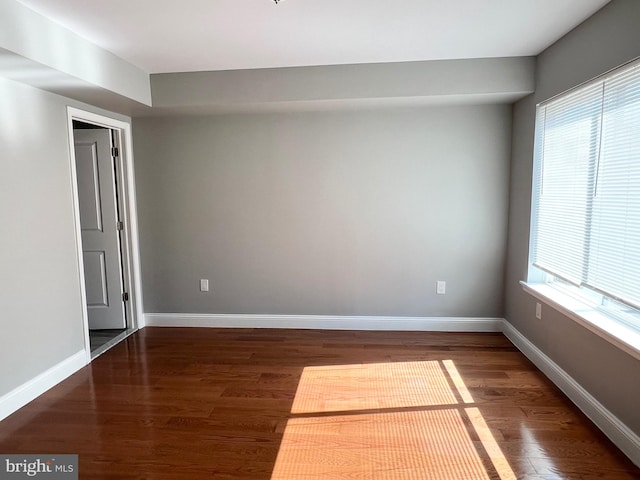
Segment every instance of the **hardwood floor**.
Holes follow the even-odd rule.
[[[81,479],[229,479],[266,480],[357,479],[365,480],[480,479],[639,479],[639,470],[501,334],[462,334],[450,333],[146,328],[113,348],[79,372],[0,423],[0,453],[79,453]]]

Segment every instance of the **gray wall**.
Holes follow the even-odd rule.
[[[201,112],[208,108],[208,114],[254,109],[277,108],[281,106],[310,110],[309,105],[326,109],[336,105],[399,102],[414,106],[418,102],[468,103],[510,103],[534,91],[535,57],[499,58],[437,60],[414,62],[314,66],[226,71],[155,74],[151,76],[154,112],[181,111]]]
[[[526,279],[527,273],[535,104],[611,69],[640,55],[640,3],[636,0],[615,0],[602,10],[541,54],[538,61],[536,94],[516,103],[513,112],[513,146],[511,174],[508,256],[506,275],[506,318],[532,342],[549,356],[612,412],[638,434],[640,434],[640,410],[637,405],[640,394],[640,362],[626,354],[551,308],[543,308],[542,321],[535,318],[535,300],[523,292],[518,282]]]
[[[67,99],[0,77],[0,223],[2,227],[0,255],[0,320],[2,327],[0,338],[0,397],[83,349],[84,343],[79,276],[74,223],[66,105],[83,106]]]
[[[5,393],[84,348],[78,268],[73,217],[70,169],[65,106],[59,98],[31,87],[0,79],[0,142],[2,153],[0,184],[0,223],[2,227],[2,247],[0,251],[0,314],[2,318],[2,334],[0,338],[0,395]]]
[[[502,316],[511,118],[509,106],[486,105],[350,112],[318,112],[134,119],[134,129],[145,312],[431,316]],[[447,296],[435,296],[435,280],[447,280]],[[211,293],[199,293],[199,278],[211,279]]]

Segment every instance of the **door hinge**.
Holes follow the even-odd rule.
[[[113,157],[118,157],[119,155],[119,151],[117,147],[112,147],[111,152]]]
[[[122,296],[123,302],[125,302],[129,301],[129,293],[127,292],[123,292]]]
[[[124,223],[120,221],[118,222],[117,223],[117,230],[120,231],[124,230]]]

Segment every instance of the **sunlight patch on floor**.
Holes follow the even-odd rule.
[[[424,362],[378,363],[374,364],[306,367],[302,374],[292,408],[292,414],[332,412],[389,408],[401,408],[456,404],[457,400],[450,387],[445,373],[437,361]]]
[[[422,480],[459,479],[472,480],[515,480],[515,476],[479,409],[473,406],[474,401],[453,361],[435,361],[306,367],[302,374],[292,408],[292,417],[287,424],[271,480],[331,479]]]
[[[283,439],[283,445],[271,480],[314,479],[355,479],[413,480],[432,478],[444,478],[474,480],[490,480],[488,475],[475,449],[459,412],[450,408],[430,411],[420,411],[331,416],[318,418],[294,418],[289,421]]]

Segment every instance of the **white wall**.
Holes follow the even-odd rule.
[[[28,8],[15,0],[0,0],[0,75],[27,83],[58,93],[65,93],[74,98],[80,97],[84,100],[92,98],[114,102],[123,105],[129,103],[151,105],[151,92],[149,74],[109,52],[93,44],[76,34]]]
[[[149,312],[501,317],[507,206],[508,159],[510,148],[510,107],[486,105],[354,112],[293,113],[135,119],[134,124],[145,310]],[[435,296],[435,280],[447,280],[447,296]],[[211,293],[198,292],[199,278],[210,278]]]

